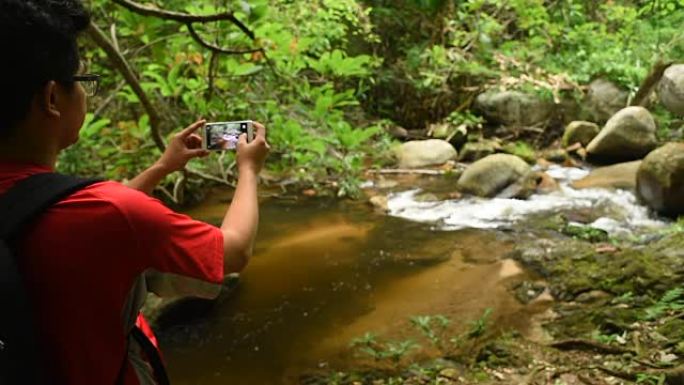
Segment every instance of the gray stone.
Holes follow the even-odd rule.
[[[549,101],[544,101],[540,97],[516,91],[490,91],[479,95],[475,101],[475,108],[481,111],[488,120],[495,123],[499,123],[508,126],[534,126],[543,123],[550,118],[553,112],[553,103]]]
[[[684,214],[684,143],[669,143],[651,152],[643,161],[637,173],[637,192],[639,197],[654,210],[673,217]]]
[[[416,168],[434,165],[439,165],[456,158],[458,154],[454,147],[446,141],[437,139],[431,139],[427,140],[406,142],[397,148],[396,153],[399,163],[399,167],[404,168]]]
[[[457,182],[457,186],[460,191],[484,197],[492,197],[530,172],[531,168],[526,162],[517,156],[506,154],[493,154],[475,162],[467,168]]]
[[[625,189],[634,190],[636,186],[637,172],[642,162],[641,160],[636,161],[621,163],[605,167],[601,167],[591,171],[591,173],[585,177],[572,183],[572,187],[577,189],[598,188],[604,188]]]
[[[394,125],[390,125],[385,129],[388,134],[397,139],[405,139],[409,137],[409,132],[404,128],[400,126]]]
[[[632,106],[623,109],[611,117],[599,134],[587,145],[587,152],[592,156],[609,160],[627,160],[640,159],[656,147],[657,143],[655,122],[649,111],[642,107]]]
[[[594,123],[585,121],[572,121],[566,128],[562,140],[562,146],[567,147],[579,142],[584,148],[597,136],[600,131],[600,129],[598,125]]]
[[[493,154],[502,150],[500,143],[494,140],[483,139],[477,142],[470,142],[465,144],[461,150],[459,160],[462,162],[471,162],[476,161],[485,157]]]
[[[658,93],[661,103],[671,112],[676,115],[684,116],[684,64],[677,64],[669,67],[665,70],[663,76],[660,81],[658,87]]]
[[[586,106],[588,114],[592,121],[603,123],[620,110],[626,106],[628,97],[628,92],[619,88],[619,87],[610,81],[603,79],[595,79],[589,86],[586,98]]]
[[[542,180],[542,172],[530,171],[515,182],[504,189],[496,195],[497,198],[508,199],[527,199],[536,192],[540,181]]]
[[[569,156],[567,151],[563,149],[553,149],[547,151],[543,154],[543,158],[548,161],[553,162],[559,163],[563,163],[569,159]]]

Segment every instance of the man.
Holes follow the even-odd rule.
[[[96,183],[70,196],[45,212],[14,245],[19,264],[36,316],[35,320],[50,378],[59,384],[153,384],[149,365],[141,359],[140,348],[127,338],[137,315],[147,287],[160,294],[189,294],[207,297],[217,296],[224,274],[243,270],[251,254],[258,221],[257,178],[269,149],[265,139],[265,127],[256,123],[257,135],[250,144],[241,136],[237,154],[239,179],[232,203],[220,228],[196,221],[172,211],[148,195],[167,174],[182,169],[189,159],[208,154],[199,148],[200,139],[195,133],[205,122],[199,121],[176,135],[159,161],[125,186],[114,182]],[[79,59],[76,38],[89,24],[89,16],[78,0],[0,0],[0,142],[0,194],[28,175],[53,171],[59,152],[77,141],[86,110],[86,93],[95,77],[79,74]]]

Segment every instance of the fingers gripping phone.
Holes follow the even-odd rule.
[[[208,150],[215,151],[236,150],[240,135],[244,133],[247,135],[247,141],[250,142],[254,139],[253,121],[247,120],[245,121],[219,122],[207,123],[202,130],[202,148]]]

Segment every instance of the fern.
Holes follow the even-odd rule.
[[[666,292],[660,300],[650,307],[646,309],[646,320],[654,320],[669,312],[683,310],[684,308],[684,287],[678,287]]]

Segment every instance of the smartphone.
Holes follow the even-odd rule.
[[[218,122],[206,123],[202,130],[202,145],[203,149],[215,151],[236,150],[240,135],[244,133],[247,135],[247,141],[250,142],[253,140],[254,136],[253,122],[249,120],[244,121]]]

